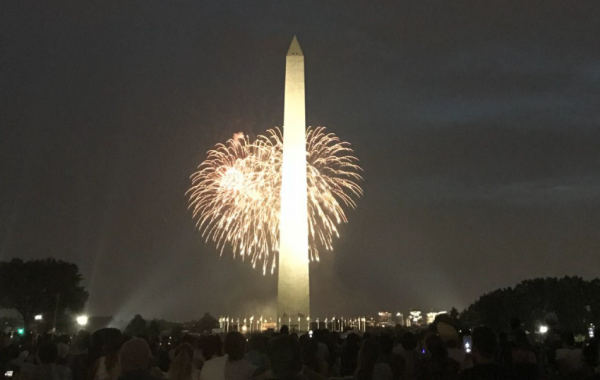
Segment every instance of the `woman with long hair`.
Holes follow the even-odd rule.
[[[103,337],[102,356],[96,361],[94,380],[117,380],[120,374],[119,357],[119,351],[123,342],[123,338],[120,330],[112,328],[104,329]]]
[[[170,364],[169,370],[166,377],[170,380],[200,380],[200,371],[194,366],[194,348],[188,343],[181,343],[175,350],[173,359]]]

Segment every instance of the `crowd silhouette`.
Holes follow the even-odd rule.
[[[281,330],[245,335],[236,331],[220,335],[185,335],[177,339],[167,336],[149,338],[144,336],[131,337],[114,328],[105,328],[92,333],[81,331],[74,336],[31,335],[23,337],[9,333],[1,335],[0,368],[6,378],[25,380],[147,380],[160,379],[183,380],[315,380],[338,379],[372,380],[499,379],[558,379],[600,379],[598,330],[595,338],[577,339],[572,332],[560,330],[557,324],[551,324],[545,334],[528,333],[522,329],[519,320],[514,318],[509,332],[497,332],[485,326],[459,332],[451,326],[442,322],[423,328],[408,329],[400,327],[361,332],[350,330],[342,333],[319,329],[301,335],[282,325]]]

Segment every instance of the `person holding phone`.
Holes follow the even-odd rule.
[[[472,336],[473,352],[475,359],[475,363],[474,367],[462,371],[458,380],[508,380],[512,379],[511,374],[505,369],[495,362],[495,357],[498,347],[496,335],[492,329],[485,326],[474,328]]]

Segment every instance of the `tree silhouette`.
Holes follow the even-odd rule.
[[[213,327],[214,328],[218,328],[219,327],[219,323],[217,319],[210,314],[209,313],[205,313],[201,319],[198,322],[200,332],[212,332]]]
[[[164,329],[159,320],[155,319],[152,319],[148,325],[147,332],[148,335],[152,337],[160,336],[161,333],[163,329]]]
[[[484,324],[498,330],[508,330],[511,317],[518,316],[527,330],[534,331],[540,323],[543,323],[545,315],[550,312],[555,312],[559,319],[559,323],[562,328],[578,332],[584,332],[590,324],[599,322],[600,312],[600,280],[586,281],[579,277],[564,277],[562,278],[538,278],[521,282],[513,288],[504,288],[493,291],[482,296],[461,314],[461,320],[470,326]]]
[[[148,327],[147,322],[141,315],[137,314],[134,317],[125,328],[125,333],[131,336],[135,336],[146,335],[148,332]]]
[[[88,292],[80,285],[82,278],[77,265],[49,258],[47,259],[24,261],[18,258],[7,262],[0,262],[0,308],[14,309],[20,313],[26,326],[32,325],[35,315],[42,314],[44,321],[54,324],[66,314],[71,313],[78,313],[82,311],[89,296]]]

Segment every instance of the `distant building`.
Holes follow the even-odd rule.
[[[427,313],[427,324],[432,324],[437,316],[443,314],[447,314],[447,312],[446,311],[432,312],[434,311]]]
[[[378,313],[378,324],[381,326],[393,326],[392,313],[386,311],[382,311]]]
[[[422,316],[422,312],[420,311],[410,311],[409,317],[410,323],[410,325],[414,326],[418,326],[422,325],[424,321]]]
[[[399,312],[397,312],[396,315],[396,323],[402,326],[405,326],[405,323],[403,313]]]

